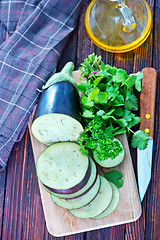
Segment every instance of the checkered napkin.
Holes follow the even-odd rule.
[[[73,30],[77,21],[78,16],[80,9],[80,0],[7,0],[0,2],[0,74],[0,170],[4,169],[13,146],[15,142],[20,140],[26,128],[29,117],[36,103],[39,94],[37,89],[40,89],[49,76],[55,71],[59,57],[63,50],[69,35]]]

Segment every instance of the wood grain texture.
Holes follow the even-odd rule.
[[[35,168],[31,151],[28,151],[30,142],[29,139],[28,130],[25,135],[20,144],[15,144],[14,148],[11,154],[12,161],[9,161],[8,167],[6,187],[5,197],[5,201],[4,205],[6,210],[8,211],[4,211],[3,222],[3,226],[2,239],[40,239],[44,232],[45,223],[43,217],[38,217],[43,214],[37,181],[35,172]],[[31,231],[32,228],[35,231]]]
[[[159,192],[160,186],[160,179],[159,175],[160,163],[160,153],[159,149],[160,143],[159,138],[160,140],[160,132],[159,128],[160,124],[160,96],[159,98],[160,92],[160,39],[160,1],[154,1],[154,17],[153,38],[153,52],[152,67],[154,67],[157,71],[157,89],[156,104],[155,115],[155,119],[154,140],[153,138],[154,144],[153,154],[152,165],[152,176],[150,186],[149,186],[146,198],[146,202],[147,206],[151,206],[151,208],[146,207],[144,210],[146,214],[146,232],[148,235],[148,239],[160,239],[160,216],[159,212],[160,206],[160,190]]]
[[[3,226],[3,220],[4,208],[4,204],[5,198],[4,200],[5,196],[5,187],[7,172],[6,168],[4,171],[0,173],[0,233],[2,232]]]
[[[19,239],[28,240],[40,239],[51,240],[134,240],[160,240],[160,216],[159,212],[160,206],[160,180],[159,176],[160,162],[159,142],[160,136],[160,132],[159,128],[160,122],[160,101],[159,97],[160,87],[160,26],[160,0],[147,0],[151,8],[153,16],[153,26],[152,31],[148,39],[140,47],[129,53],[121,54],[108,53],[100,49],[93,44],[86,33],[84,26],[84,18],[85,12],[90,0],[82,1],[82,9],[76,30],[72,33],[59,61],[58,69],[61,69],[66,61],[73,60],[76,70],[79,65],[88,54],[94,52],[102,56],[103,61],[116,66],[123,67],[129,73],[138,71],[145,67],[154,67],[157,71],[157,91],[155,117],[154,144],[152,166],[152,178],[144,199],[142,203],[142,216],[135,222],[86,232],[57,238],[50,235],[46,227],[40,196],[37,178],[35,172],[35,167],[29,134],[27,130],[22,140],[15,145],[9,159],[8,166],[4,172],[0,172],[0,187],[1,191],[0,196],[0,219],[0,239],[5,240],[15,240]],[[135,174],[136,176],[136,151],[130,147]]]

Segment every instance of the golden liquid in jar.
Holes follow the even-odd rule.
[[[93,6],[90,13],[89,20],[89,24],[92,32],[97,39],[101,42],[107,45],[112,46],[120,46],[125,44],[129,44],[131,43],[143,35],[144,31],[145,31],[148,17],[148,13],[146,7],[146,6],[143,1],[131,0],[126,1],[122,4],[126,4],[134,17],[136,22],[136,28],[130,33],[128,33],[123,30],[124,26],[124,22],[125,20],[121,13],[119,9],[122,6],[117,2],[119,1],[103,0],[97,0]]]

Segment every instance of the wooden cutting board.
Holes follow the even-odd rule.
[[[114,212],[107,217],[99,220],[87,219],[82,219],[75,217],[69,213],[69,211],[58,206],[54,204],[51,199],[50,195],[43,187],[39,180],[39,185],[42,202],[47,228],[50,234],[57,237],[64,236],[81,232],[103,228],[117,225],[135,221],[140,217],[142,211],[135,177],[130,153],[127,139],[125,133],[118,138],[123,144],[125,151],[125,157],[122,163],[118,166],[114,168],[122,172],[124,182],[123,186],[120,190],[120,200],[117,207]],[[31,132],[31,127],[33,116],[33,114],[28,125],[30,133],[35,163],[43,150],[47,147],[34,138]],[[77,83],[80,81],[80,71],[73,71],[73,77]],[[109,172],[111,169],[108,169]]]

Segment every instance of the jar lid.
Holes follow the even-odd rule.
[[[144,0],[143,1],[145,5],[148,15],[148,21],[144,30],[143,34],[134,41],[131,43],[122,45],[118,45],[114,46],[108,45],[103,42],[100,41],[93,33],[90,27],[89,20],[90,12],[92,8],[96,1],[97,0],[92,0],[87,9],[85,17],[85,24],[86,30],[88,35],[95,45],[96,45],[100,48],[106,51],[116,53],[121,53],[130,51],[140,46],[148,37],[151,31],[152,27],[152,13],[150,8],[147,2]]]

